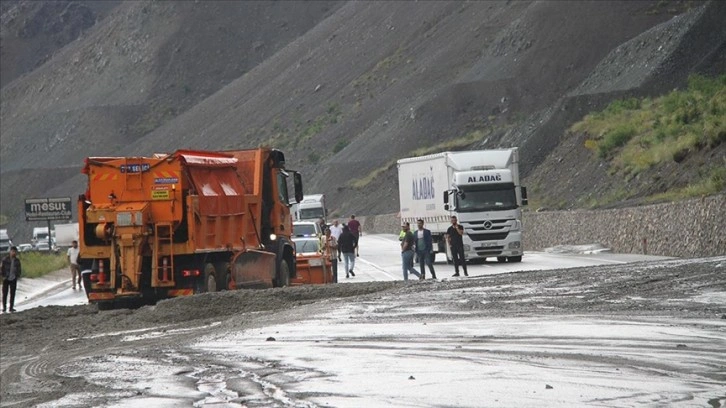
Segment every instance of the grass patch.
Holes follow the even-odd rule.
[[[339,140],[335,145],[332,150],[334,154],[339,152],[343,150],[349,143],[349,141],[347,140]]]
[[[308,126],[299,131],[299,135],[295,143],[307,141],[314,136],[320,133],[329,125],[333,125],[338,123],[342,117],[342,113],[340,105],[336,103],[329,103],[326,109],[326,112],[318,116],[314,119],[308,122]],[[300,129],[302,126],[301,122],[296,122],[296,128]]]
[[[57,270],[68,267],[67,258],[65,254],[60,253],[32,252],[23,252],[18,254],[18,258],[21,260],[22,268],[22,278],[37,278]]]
[[[704,148],[715,148],[726,141],[726,74],[715,78],[693,76],[689,78],[687,90],[673,91],[666,95],[656,98],[630,98],[614,101],[602,111],[589,114],[582,120],[571,127],[569,131],[588,134],[585,146],[610,164],[609,174],[617,174],[621,173],[627,177],[632,177],[647,169],[672,161],[679,163],[687,158],[692,153]]]
[[[720,166],[711,169],[709,173],[704,179],[699,182],[682,188],[676,189],[649,197],[647,201],[651,202],[674,201],[690,198],[705,196],[726,190],[726,167]]]

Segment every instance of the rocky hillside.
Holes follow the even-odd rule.
[[[0,213],[9,217],[10,235],[28,236],[31,225],[23,220],[23,200],[30,197],[75,196],[84,190],[84,179],[78,172],[85,156],[143,155],[180,148],[223,149],[270,145],[286,150],[289,166],[304,171],[307,191],[326,193],[337,214],[397,212],[395,160],[422,148],[431,151],[521,146],[525,180],[532,182],[543,203],[549,194],[565,200],[585,194],[604,194],[599,186],[618,183],[596,164],[591,171],[575,171],[583,160],[595,162],[565,130],[585,114],[623,96],[654,96],[683,86],[693,72],[712,76],[726,71],[726,5],[717,1],[559,2],[497,1],[485,2],[185,2],[3,1],[0,43],[2,56],[0,184]],[[697,174],[705,160],[694,160],[683,171]],[[549,189],[573,180],[581,189]],[[702,152],[703,157],[721,154],[722,150]]]

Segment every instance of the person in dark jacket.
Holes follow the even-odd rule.
[[[2,295],[3,313],[7,312],[7,303],[8,291],[10,294],[10,312],[15,312],[14,305],[17,283],[22,271],[20,259],[17,258],[17,247],[13,246],[7,256],[2,259],[0,273],[2,277]]]
[[[430,230],[424,228],[424,223],[423,219],[417,219],[417,225],[418,229],[415,234],[416,238],[416,254],[419,261],[420,271],[423,280],[425,277],[425,266],[428,266],[432,279],[437,279],[433,265],[433,259],[435,255],[433,249],[433,238]]]
[[[456,216],[451,216],[451,226],[447,229],[446,238],[449,244],[453,260],[455,271],[454,277],[459,277],[459,266],[462,267],[464,275],[468,276],[463,243],[464,227],[459,224]]]
[[[355,262],[355,251],[357,244],[357,239],[351,232],[348,226],[346,224],[338,240],[338,247],[343,256],[347,279],[351,276],[355,276],[354,270]]]

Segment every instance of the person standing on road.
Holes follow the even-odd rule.
[[[338,248],[343,253],[344,263],[345,263],[346,277],[355,276],[354,270],[355,262],[355,250],[357,245],[357,241],[355,237],[351,232],[347,225],[343,226],[343,230],[338,241]]]
[[[430,230],[424,228],[424,223],[423,219],[417,219],[417,225],[418,229],[416,233],[416,254],[418,258],[421,271],[420,272],[423,280],[425,277],[425,266],[428,266],[432,279],[437,279],[433,265],[434,252],[433,249],[433,238]]]
[[[355,215],[351,215],[347,225],[351,232],[354,236],[356,240],[356,256],[359,256],[359,239],[362,235],[362,230],[360,222],[355,219]]]
[[[10,250],[9,254],[2,259],[1,264],[0,274],[2,277],[2,310],[4,314],[7,310],[8,291],[10,295],[10,305],[9,312],[15,312],[14,305],[17,286],[17,282],[21,275],[22,271],[20,259],[17,256],[17,247],[13,246]]]
[[[330,259],[332,267],[333,277],[333,282],[336,283],[338,282],[338,275],[337,271],[338,259],[338,244],[337,239],[333,236],[330,228],[325,228],[325,234],[323,252],[326,258]]]
[[[317,223],[320,228],[321,234],[324,234],[324,232],[327,228],[327,225],[324,219],[323,218],[319,218],[317,222]]]
[[[463,267],[463,272],[465,276],[468,276],[467,267],[465,262],[465,258],[463,242],[463,238],[464,230],[463,226],[459,224],[456,216],[451,216],[451,226],[447,229],[446,238],[450,248],[454,264],[455,270],[454,278],[459,276],[459,266]]]
[[[336,218],[330,227],[331,233],[331,234],[336,240],[337,241],[342,233],[343,229],[343,227]],[[338,261],[342,263],[342,260],[341,255],[339,251],[337,251],[338,255]]]
[[[401,242],[401,251],[402,263],[403,277],[404,281],[408,281],[408,274],[411,273],[411,274],[419,277],[419,279],[423,279],[423,276],[414,268],[413,263],[415,240],[414,234],[410,230],[410,224],[407,222],[401,225],[405,232],[404,236]]]
[[[80,290],[82,288],[82,284],[80,267],[78,263],[79,252],[78,243],[75,239],[70,247],[67,252],[67,258],[70,264],[70,269],[72,276],[73,291],[76,289],[76,281]]]

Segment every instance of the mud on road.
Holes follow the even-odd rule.
[[[170,300],[133,310],[98,311],[94,305],[42,307],[0,316],[0,405],[16,407],[33,406],[119,406],[118,401],[154,391],[137,383],[105,383],[100,379],[77,374],[99,362],[132,355],[169,366],[170,376],[186,373],[190,366],[212,365],[212,360],[189,347],[202,336],[233,334],[244,330],[306,320],[344,306],[376,304],[376,312],[350,315],[350,322],[399,322],[403,319],[434,323],[440,320],[568,316],[615,317],[622,320],[656,317],[663,319],[723,322],[726,317],[726,257],[693,260],[678,260],[544,271],[529,271],[443,281],[375,282],[212,293]],[[230,399],[251,406],[318,406],[312,403],[300,404],[310,396],[298,395],[296,402],[267,399],[245,400],[244,386]],[[198,388],[195,393],[184,393],[173,403],[203,406],[204,392]],[[399,304],[426,305],[421,311],[403,316],[386,312]],[[716,360],[713,371],[696,373],[715,382],[726,383],[726,374]],[[721,341],[700,346],[700,352],[713,353],[726,342],[726,333],[721,331]],[[726,395],[708,402],[714,407],[726,403]],[[187,350],[184,356],[169,357],[169,350]],[[132,343],[123,339],[138,332]],[[276,383],[273,377],[267,380],[268,385]],[[128,372],[130,378],[138,373]],[[719,362],[726,364],[726,356]]]

